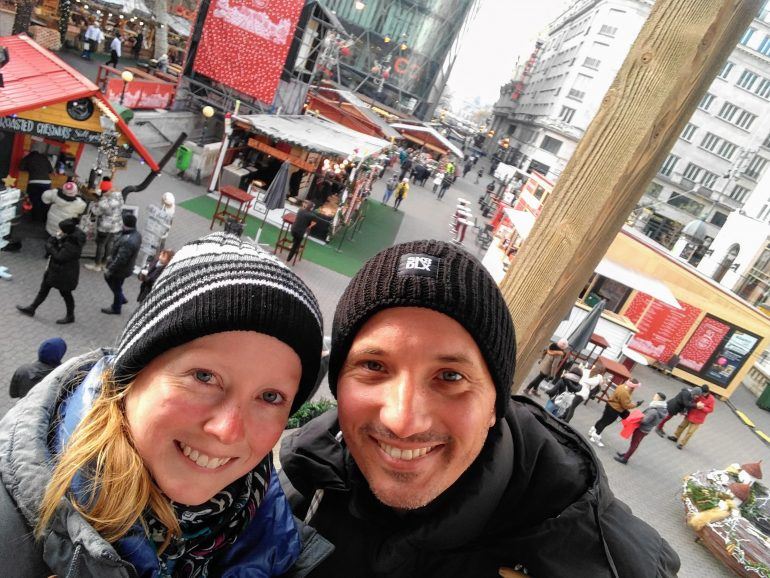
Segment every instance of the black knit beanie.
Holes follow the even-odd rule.
[[[316,298],[304,282],[274,256],[233,235],[222,233],[214,233],[185,245],[166,266],[148,296],[130,318],[120,338],[113,364],[113,376],[119,383],[127,383],[153,359],[164,352],[203,336],[230,331],[253,331],[275,337],[290,346],[301,359],[302,374],[297,395],[291,408],[292,414],[314,393],[321,357],[323,333],[321,313]]]
[[[485,360],[496,387],[496,415],[502,418],[509,398],[515,370],[516,347],[514,327],[508,308],[496,283],[479,261],[462,249],[445,242],[428,240],[405,243],[389,248],[372,257],[353,278],[339,301],[334,318],[328,380],[332,394],[336,396],[338,376],[355,336],[367,320],[379,311],[394,307],[418,307],[430,309],[447,315],[460,323],[476,342]]]

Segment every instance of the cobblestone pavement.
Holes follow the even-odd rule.
[[[610,426],[604,436],[606,448],[596,448],[616,494],[633,508],[634,512],[659,530],[679,552],[683,563],[681,576],[705,578],[730,575],[701,547],[693,542],[694,535],[684,526],[682,505],[679,496],[682,477],[692,471],[761,459],[770,464],[769,450],[720,402],[717,409],[684,450],[678,451],[673,444],[654,435],[648,437],[628,465],[622,466],[611,459],[614,452],[625,448],[627,442],[618,436],[619,426]],[[68,357],[115,342],[127,318],[138,292],[138,282],[134,277],[126,282],[126,294],[132,300],[122,316],[106,316],[98,310],[109,303],[110,293],[100,274],[81,269],[81,282],[75,294],[77,323],[61,327],[54,323],[65,311],[59,294],[53,291],[33,319],[18,314],[13,305],[30,303],[40,283],[45,265],[42,240],[28,240],[20,253],[0,253],[0,263],[12,269],[13,280],[0,283],[0,372],[6,385],[13,370],[20,364],[34,360],[37,345],[47,337],[62,336],[69,344]],[[474,186],[472,175],[467,181],[460,178],[440,203],[427,188],[414,186],[402,206],[406,215],[396,241],[430,237],[449,240],[449,219],[459,195],[475,202],[487,179]],[[303,260],[296,267],[297,272],[318,295],[329,334],[335,306],[348,278]],[[204,193],[203,188],[178,180],[169,174],[163,174],[144,192],[131,195],[128,203],[139,205],[142,212],[148,202],[157,202],[163,191],[173,191],[179,202]],[[172,249],[209,231],[207,220],[183,209],[178,209],[168,243]],[[681,383],[645,368],[633,370],[644,384],[637,397],[648,400],[659,390],[672,395],[681,387]],[[769,432],[768,414],[755,407],[753,397],[744,390],[732,397],[735,404]],[[578,409],[572,424],[584,434],[600,414],[600,405],[591,403]],[[143,180],[147,169],[135,161],[118,178],[119,187]],[[0,416],[12,405],[4,385],[0,398]],[[465,244],[471,252],[477,253],[474,233],[470,231]],[[380,199],[385,178],[376,184],[373,199]],[[83,172],[92,160],[86,154],[80,164]],[[317,395],[329,397],[325,386]],[[667,426],[672,432],[677,422],[676,418]],[[164,151],[153,151],[157,159]]]

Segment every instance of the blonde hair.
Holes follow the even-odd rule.
[[[40,516],[35,529],[35,537],[40,540],[56,513],[61,499],[66,496],[74,507],[105,540],[112,543],[126,535],[138,520],[147,531],[142,515],[148,507],[167,529],[165,540],[159,552],[165,549],[173,537],[181,536],[181,530],[172,505],[157,486],[133,444],[124,409],[125,397],[132,384],[118,387],[108,370],[101,376],[102,388],[100,394],[73,433],[61,454],[46,489],[40,508]],[[78,473],[84,478],[85,503],[81,504],[71,490],[73,480]]]

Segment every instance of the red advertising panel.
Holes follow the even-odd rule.
[[[121,78],[111,78],[107,84],[105,96],[112,102],[120,102],[122,96],[122,103],[125,107],[133,109],[142,109],[169,108],[175,96],[176,84],[148,81],[135,78],[131,83],[125,83]]]
[[[700,372],[713,353],[716,351],[723,339],[730,330],[729,326],[711,317],[705,317],[702,321],[680,353],[680,365],[696,372]]]
[[[631,321],[636,324],[652,300],[654,299],[645,293],[637,292],[633,300],[631,301],[624,314]]]
[[[676,309],[654,299],[644,315],[636,324],[640,331],[629,341],[629,347],[661,362],[665,363],[672,356],[687,333],[700,315],[701,310],[679,301],[683,309]]]
[[[280,76],[304,1],[300,0],[213,0],[206,18],[194,66],[196,71],[266,103],[272,103],[278,85]]]

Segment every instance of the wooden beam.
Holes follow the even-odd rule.
[[[547,200],[531,234],[518,253],[501,284],[516,326],[518,350],[518,359],[514,390],[518,389],[558,324],[567,314],[578,295],[660,166],[722,65],[760,8],[762,0],[657,0],[648,19],[604,99],[601,107]]]

